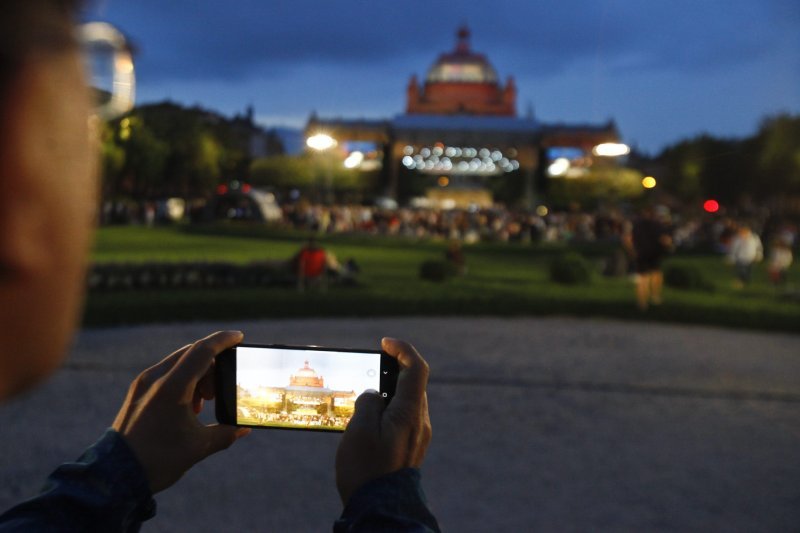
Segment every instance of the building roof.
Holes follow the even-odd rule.
[[[396,116],[391,122],[392,129],[399,132],[410,130],[431,130],[473,132],[508,132],[528,134],[534,134],[540,132],[541,124],[534,119],[499,116],[455,115],[405,114]]]
[[[291,392],[302,392],[312,394],[318,394],[327,395],[336,392],[326,387],[316,387],[306,386],[291,385],[282,389]]]

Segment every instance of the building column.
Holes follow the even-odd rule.
[[[385,195],[390,198],[397,200],[398,196],[399,176],[399,167],[402,154],[399,144],[396,141],[392,140],[386,145],[386,154],[384,159],[385,163],[389,165],[388,172],[388,182],[385,189]]]
[[[525,209],[531,211],[535,209],[537,201],[536,194],[536,174],[539,163],[536,145],[520,147],[518,157],[522,173],[523,187],[522,203]]]

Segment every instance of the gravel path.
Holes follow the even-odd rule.
[[[429,396],[434,435],[423,472],[428,498],[445,531],[798,531],[800,519],[800,335],[767,334],[698,327],[561,318],[387,318],[356,320],[301,320],[167,325],[84,331],[64,369],[37,391],[0,407],[0,510],[33,493],[54,465],[78,455],[112,420],[130,380],[142,369],[178,347],[217,329],[243,329],[248,341],[373,347],[384,334],[414,342],[432,366]],[[159,496],[159,515],[145,526],[144,531],[327,531],[340,510],[331,468],[339,435],[263,430],[196,467],[172,489]]]

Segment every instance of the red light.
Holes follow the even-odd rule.
[[[228,190],[228,189],[227,185],[223,184],[221,184],[217,186],[216,191],[218,195],[223,195],[227,194]]]
[[[715,200],[711,199],[704,201],[703,207],[706,212],[711,213],[716,213],[719,209],[719,203]]]
[[[242,187],[242,192],[245,193],[245,194],[250,192],[252,188],[250,184],[245,183]]]

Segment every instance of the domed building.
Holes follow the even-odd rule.
[[[425,195],[429,204],[445,208],[455,207],[492,206],[494,201],[490,192],[490,180],[502,177],[519,196],[505,202],[531,209],[546,195],[550,179],[577,178],[589,175],[591,165],[618,165],[611,157],[597,156],[596,148],[605,144],[619,145],[620,135],[613,120],[598,124],[543,123],[535,118],[532,110],[521,117],[517,115],[517,86],[510,75],[503,85],[494,67],[486,56],[471,50],[469,29],[463,26],[457,30],[455,50],[440,54],[428,70],[422,83],[412,74],[406,88],[406,111],[390,119],[374,120],[339,118],[320,118],[313,112],[304,131],[308,138],[321,133],[334,138],[345,163],[366,144],[372,146],[368,154],[359,153],[357,160],[380,168],[385,196],[406,201],[414,193],[409,186],[420,177],[429,183]],[[549,172],[556,160],[566,169],[562,175]]]
[[[300,416],[305,423],[324,429],[343,429],[344,425],[338,425],[331,417],[344,417],[348,419],[352,416],[357,395],[354,390],[333,390],[325,386],[324,380],[306,359],[303,366],[289,376],[289,383],[286,387],[264,386],[248,389],[237,385],[237,419],[239,423],[259,425],[264,419],[258,417],[277,417],[284,421],[293,420],[297,422]]]
[[[495,69],[483,54],[473,52],[470,48],[470,33],[468,28],[463,27],[458,30],[456,47],[452,52],[441,54],[428,71],[424,84],[420,86],[415,75],[411,77],[407,90],[407,102],[406,113],[411,114],[457,114],[507,116],[516,116],[516,89],[513,78],[509,76],[504,87],[499,82]]]

